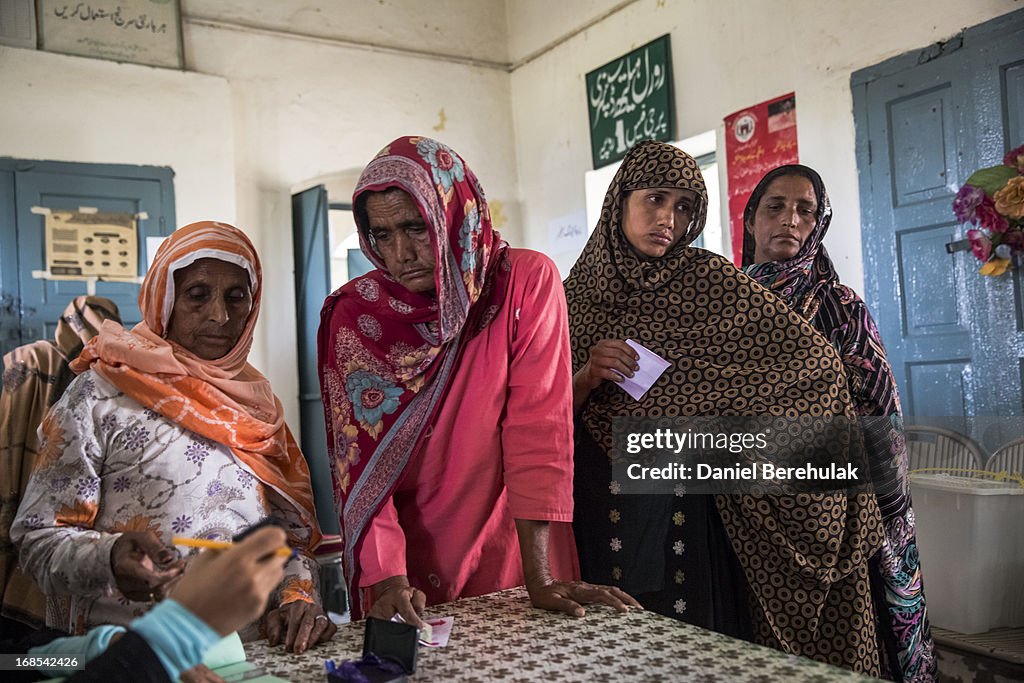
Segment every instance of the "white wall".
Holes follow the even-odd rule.
[[[212,218],[233,222],[236,215],[234,146],[229,91],[225,80],[199,74],[103,61],[0,46],[0,156],[42,160],[170,166],[175,172],[176,219],[179,225]]]
[[[183,13],[193,19],[240,22],[252,27],[265,27],[376,46],[503,64],[508,58],[505,0],[182,0]]]
[[[360,22],[334,4],[297,1],[262,3],[189,0],[184,7],[215,21],[184,19],[186,72],[0,47],[0,156],[70,161],[161,165],[174,168],[178,225],[212,217],[235,223],[252,237],[264,263],[264,303],[250,361],[269,377],[292,425],[299,423],[290,193],[321,177],[353,177],[390,139],[407,134],[429,135],[451,144],[475,171],[505,223],[503,232],[513,243],[520,240],[508,72],[503,67],[471,66],[457,61],[491,54],[506,60],[504,3],[447,0],[448,16],[410,0],[359,2]],[[416,42],[411,48],[450,52],[454,59],[406,55],[329,40],[315,40],[225,25],[252,9],[254,23],[289,32],[337,32],[341,27],[379,43],[399,41]],[[415,41],[418,30],[433,38]],[[403,11],[408,23],[397,23]]]
[[[1011,0],[866,0],[850,3],[803,0],[576,0],[554,4],[541,0],[351,0],[344,3],[295,0],[184,0],[184,42],[188,72],[182,72],[0,47],[0,155],[51,160],[164,165],[174,168],[178,224],[214,217],[234,222],[251,235],[266,265],[264,310],[251,361],[269,376],[293,426],[298,422],[290,193],[318,178],[352,178],[384,143],[401,134],[429,134],[453,145],[477,172],[512,244],[545,248],[549,221],[585,211],[584,173],[590,169],[584,73],[665,32],[671,32],[679,139],[719,128],[724,114],[790,90],[797,90],[800,157],[824,175],[837,210],[829,242],[842,276],[856,288],[862,284],[858,194],[849,77],[852,71],[942,38],[1020,6]],[[506,67],[552,44],[557,46],[509,74]],[[610,11],[608,18],[577,34],[572,33]]]
[[[508,24],[508,53],[511,63],[517,63],[560,40],[615,9],[627,6],[637,0],[573,0],[558,2],[547,0],[507,0],[506,9]]]
[[[789,91],[796,93],[800,161],[819,170],[832,198],[835,216],[826,242],[842,279],[857,290],[863,290],[859,197],[850,73],[928,44],[1020,7],[1014,0],[864,0],[853,2],[823,2],[819,0],[638,0],[512,73],[512,101],[526,242],[542,243],[546,221],[584,208],[584,175],[591,167],[584,76],[589,71],[665,33],[670,33],[677,118],[677,139],[720,128],[724,115]],[[554,24],[569,30],[583,24],[557,12],[546,26],[535,30],[535,40],[515,43],[513,60],[548,40]],[[508,5],[511,26],[532,26],[541,19],[540,0],[511,0]],[[606,8],[614,3],[591,0],[587,4]]]
[[[253,363],[267,374],[285,407],[290,425],[298,425],[298,392],[290,192],[322,177],[353,177],[386,143],[403,134],[429,135],[452,145],[466,160],[507,222],[503,234],[514,242],[520,241],[509,81],[508,73],[501,69],[472,67],[449,62],[188,23],[184,43],[190,69],[223,77],[229,82],[232,121],[235,135],[238,221],[253,237],[264,264],[264,311],[252,355]],[[332,201],[349,201],[348,195],[332,197]]]

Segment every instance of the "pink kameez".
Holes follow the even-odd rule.
[[[549,555],[553,577],[560,580],[577,580],[579,573],[572,533],[572,419],[570,358],[566,305],[557,270],[549,258],[532,251],[512,249],[509,254],[511,270],[507,293],[495,320],[466,344],[436,418],[424,434],[424,448],[408,465],[399,484],[366,531],[359,556],[361,589],[393,576],[407,575],[411,585],[424,591],[429,605],[522,585],[523,576],[514,519],[551,521]]]

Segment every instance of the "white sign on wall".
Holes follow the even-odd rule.
[[[579,211],[548,221],[548,245],[547,254],[553,257],[560,256],[570,256],[574,259],[581,252],[589,237],[586,212]]]
[[[76,2],[65,0],[38,0],[38,9],[40,48],[48,51],[156,66],[183,68],[179,0],[90,0],[86,2]]]

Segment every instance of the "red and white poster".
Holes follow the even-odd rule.
[[[778,166],[798,162],[795,93],[790,93],[735,112],[725,118],[725,142],[728,188],[729,220],[733,260],[738,267],[742,258],[743,234],[743,210],[750,195],[760,179],[770,170]]]

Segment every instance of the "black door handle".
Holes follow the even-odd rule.
[[[967,238],[946,243],[945,248],[948,254],[953,254],[960,251],[971,251],[971,243]]]

